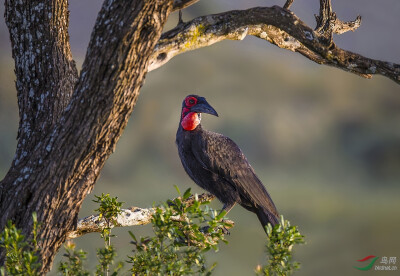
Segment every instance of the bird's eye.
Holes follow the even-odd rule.
[[[195,105],[197,103],[197,99],[193,97],[189,97],[185,99],[185,103],[187,107],[191,107]]]

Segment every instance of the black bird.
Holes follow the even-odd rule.
[[[208,103],[205,98],[195,95],[189,95],[183,101],[180,121],[176,137],[176,142],[179,154],[183,167],[192,180],[201,187],[214,195],[224,204],[223,208],[227,213],[238,203],[249,211],[256,213],[265,231],[265,226],[269,223],[275,225],[278,221],[278,213],[274,204],[269,194],[240,149],[231,139],[221,134],[216,133],[203,129],[200,123],[201,117],[201,113],[207,113],[213,115],[218,116],[217,112]]]

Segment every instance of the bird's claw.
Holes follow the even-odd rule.
[[[224,235],[230,235],[230,231],[228,230],[229,229],[224,226],[222,226],[221,229]],[[223,222],[224,222],[224,220],[220,221]]]

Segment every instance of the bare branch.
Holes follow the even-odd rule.
[[[140,225],[144,225],[150,223],[152,216],[155,212],[155,208],[142,209],[137,207],[131,207],[128,209],[122,209],[122,213],[116,219],[118,227],[131,226]],[[100,219],[99,215],[91,215],[79,220],[77,225],[77,229],[68,233],[66,238],[71,239],[79,237],[85,234],[96,232],[100,232],[106,226],[106,222],[104,219]]]
[[[359,15],[354,21],[350,21],[344,22],[337,19],[333,27],[333,32],[337,34],[341,34],[350,31],[355,31],[361,24],[361,16]]]
[[[400,84],[400,65],[368,58],[339,48],[333,42],[327,44],[325,36],[318,33],[304,23],[292,12],[277,6],[273,7],[257,7],[246,10],[227,11],[223,13],[198,17],[163,34],[157,44],[150,60],[149,71],[153,70],[163,65],[176,55],[189,51],[208,46],[226,39],[233,40],[242,40],[247,35],[251,35],[267,41],[281,48],[297,52],[315,62],[332,66],[345,70],[370,79],[372,74],[381,74]]]
[[[285,9],[289,9],[294,1],[295,0],[287,0],[283,7]]]
[[[344,22],[338,19],[336,13],[332,11],[331,0],[320,0],[320,11],[319,15],[315,15],[317,23],[315,30],[321,37],[326,44],[330,46],[333,42],[332,33],[341,34],[348,31],[353,31],[357,29],[361,24],[361,16],[357,16],[357,18],[353,21]]]
[[[175,0],[173,4],[173,7],[172,11],[180,10],[186,8],[191,5],[192,5],[196,3],[201,0]]]
[[[324,37],[330,42],[331,42],[332,36],[332,26],[330,26],[336,19],[336,14],[332,12],[331,1],[332,0],[320,0],[320,10],[319,15],[315,15],[315,16],[317,23],[315,30],[317,32]]]
[[[117,217],[117,227],[121,227],[142,225],[149,224],[154,213],[157,208],[149,208],[145,209],[137,207],[131,207],[128,209],[123,209],[122,214]],[[92,215],[78,221],[77,228],[76,230],[72,231],[67,234],[67,239],[71,239],[76,238],[88,233],[99,232],[107,225],[104,219],[100,219],[98,215]],[[197,198],[199,202],[204,202],[213,200],[215,196],[205,193],[198,196]],[[191,205],[195,202],[195,196],[192,196],[183,202],[186,204]],[[230,224],[235,224],[231,221],[229,221]],[[177,217],[176,220],[180,220]]]

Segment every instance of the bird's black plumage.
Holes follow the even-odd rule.
[[[200,113],[209,113],[217,116],[216,112],[207,102],[205,98],[194,95],[190,95],[185,98],[182,107],[182,114],[176,137],[176,142],[179,154],[183,167],[192,180],[204,189],[213,194],[224,204],[223,210],[228,211],[237,203],[252,212],[256,213],[264,228],[269,222],[274,226],[278,221],[278,213],[274,204],[269,194],[240,149],[231,139],[223,135],[209,131],[203,129],[200,123]]]

